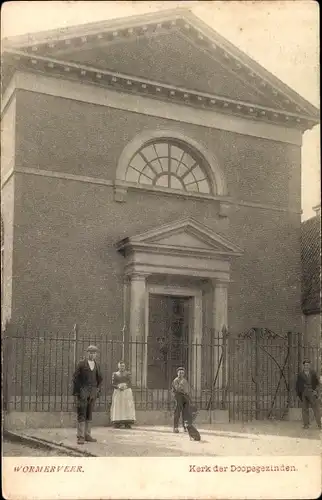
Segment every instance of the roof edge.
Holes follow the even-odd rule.
[[[254,59],[243,51],[242,51],[235,45],[212,28],[201,19],[191,12],[191,10],[187,10],[185,13],[185,17],[192,22],[210,38],[214,37],[218,41],[226,48],[231,51],[232,55],[241,60],[241,62],[257,73],[265,80],[266,79],[270,84],[278,89],[291,99],[299,102],[297,103],[307,109],[308,114],[312,113],[314,118],[319,118],[320,112],[318,108],[291,88],[278,77],[266,69]]]
[[[94,34],[101,31],[119,27],[132,27],[159,21],[169,21],[181,18],[190,10],[185,7],[180,7],[176,9],[161,10],[135,16],[120,17],[103,21],[82,24],[65,27],[58,27],[51,30],[47,30],[4,38],[2,40],[3,48],[6,49],[29,44],[45,42],[51,40],[68,38],[71,36],[80,36],[88,34]]]
[[[3,39],[2,44],[2,52],[19,48],[22,49],[31,46],[56,40],[63,40],[71,37],[84,36],[101,32],[105,30],[121,28],[128,28],[156,22],[174,21],[179,19],[191,25],[205,36],[216,44],[220,45],[233,57],[237,59],[251,71],[255,73],[265,82],[276,89],[288,99],[292,101],[297,105],[311,118],[319,122],[320,118],[320,113],[319,109],[306,99],[304,98],[251,57],[242,51],[193,13],[189,8],[184,7],[180,7],[176,9],[162,10],[136,16],[126,17],[92,23],[73,26],[65,28],[58,28],[48,31],[43,31],[25,35],[20,35],[13,37]]]

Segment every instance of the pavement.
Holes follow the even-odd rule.
[[[53,447],[47,447],[32,445],[26,444],[25,441],[20,442],[16,442],[9,440],[3,440],[2,445],[2,457],[43,457],[72,456],[69,452],[57,449]]]
[[[97,439],[97,443],[87,443],[83,445],[76,445],[76,428],[27,429],[19,433],[15,433],[16,438],[25,439],[51,446],[59,450],[70,451],[71,456],[79,455],[96,457],[125,456],[129,457],[148,456],[152,457],[165,456],[259,456],[306,456],[321,455],[321,433],[313,424],[309,430],[302,430],[300,422],[264,422],[253,424],[218,424],[199,428],[202,438],[200,442],[190,441],[188,435],[181,430],[179,434],[174,434],[171,428],[162,426],[135,426],[131,429],[115,429],[111,427],[94,427],[91,435]]]

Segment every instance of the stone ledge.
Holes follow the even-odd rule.
[[[3,427],[7,430],[21,430],[31,428],[35,429],[40,428],[72,428],[76,427],[76,414],[73,412],[10,412],[3,415]],[[172,426],[173,422],[173,412],[162,410],[136,410],[137,424],[141,426],[144,425],[161,425]],[[216,410],[210,411],[204,410],[200,410],[197,419],[198,425],[221,423],[229,423],[229,414],[228,410]],[[109,412],[94,412],[93,417],[93,426],[102,427],[111,426]]]
[[[302,418],[302,410],[301,408],[297,408],[293,407],[295,408],[289,408],[286,420],[291,421],[300,421]]]
[[[208,413],[210,413],[210,423],[229,423],[229,411],[227,410],[214,410]]]

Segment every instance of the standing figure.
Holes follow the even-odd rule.
[[[130,428],[135,422],[136,417],[135,412],[135,408],[131,386],[131,380],[130,373],[126,369],[124,361],[120,361],[118,364],[118,371],[113,373],[112,378],[112,383],[114,390],[112,398],[111,415],[111,422],[115,428],[120,428],[123,424],[125,428]]]
[[[97,352],[98,350],[96,346],[90,345],[87,350],[85,359],[81,360],[77,366],[73,378],[73,394],[76,398],[77,420],[77,440],[78,444],[84,444],[85,441],[92,442],[96,442],[96,439],[91,437],[91,428],[92,414],[96,399],[99,395],[102,379],[100,368],[96,361]]]
[[[187,380],[185,377],[185,370],[182,366],[177,369],[177,377],[173,380],[172,385],[172,390],[175,400],[174,423],[174,427],[173,431],[178,434],[179,428],[178,430],[180,415],[184,423],[184,429],[185,427],[185,422],[191,424],[190,397],[190,388]]]
[[[298,375],[296,383],[296,392],[298,396],[302,403],[302,410],[303,426],[305,429],[309,428],[309,410],[310,406],[312,407],[316,422],[319,429],[321,429],[321,416],[320,411],[319,390],[320,382],[316,373],[312,368],[311,370],[310,361],[305,359],[303,362],[303,369]]]

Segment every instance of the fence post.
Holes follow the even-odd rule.
[[[222,362],[222,409],[226,411],[227,405],[227,379],[228,361],[227,350],[228,331],[226,326],[224,325],[222,329],[221,334],[222,340],[221,338],[222,346],[222,357],[223,355]]]
[[[4,388],[3,395],[3,407],[4,411],[8,411],[10,407],[10,396],[9,381],[14,378],[9,376],[9,369],[15,365],[12,361],[11,357],[12,349],[10,334],[10,330],[9,323],[7,322],[4,329],[3,334],[2,340],[3,350],[3,388]]]
[[[293,408],[295,404],[294,389],[294,378],[296,370],[295,368],[296,366],[295,350],[297,346],[295,345],[293,332],[287,332],[288,344],[288,351],[289,355],[288,362],[288,382],[289,386],[288,403],[288,408]]]
[[[22,346],[21,351],[22,349],[21,370],[21,379],[20,383],[21,385],[21,395],[20,393],[21,401],[20,399],[21,403],[20,405],[21,411],[24,411],[25,385],[26,377],[24,377],[25,371],[25,364],[24,360],[25,348],[25,341],[27,337],[27,331],[28,333],[26,321],[25,323],[24,321],[22,331],[23,331]],[[31,376],[31,372],[29,372],[29,381]],[[31,357],[31,352],[30,355]]]
[[[302,336],[301,332],[297,332],[297,337],[298,355],[298,370],[299,372],[302,366],[303,358],[304,354],[303,351]]]
[[[73,370],[75,369],[76,363],[77,348],[78,336],[78,327],[77,323],[75,323],[73,329]]]

